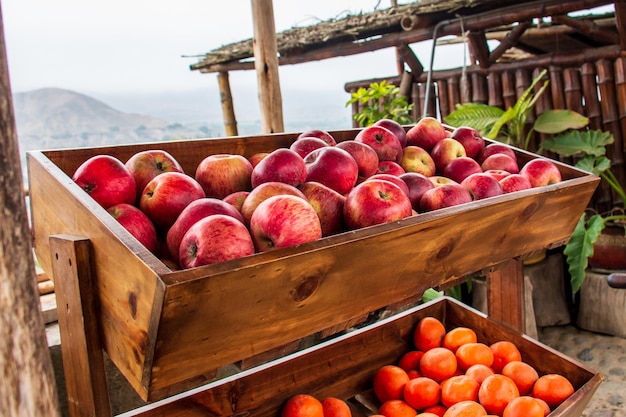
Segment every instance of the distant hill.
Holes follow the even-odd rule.
[[[14,94],[13,99],[17,129],[21,150],[45,149],[108,145],[146,141],[156,141],[180,138],[202,137],[207,135],[207,131],[186,127],[178,123],[171,124],[159,119],[146,115],[125,113],[117,110],[98,100],[76,92],[55,88],[46,88],[33,91]]]

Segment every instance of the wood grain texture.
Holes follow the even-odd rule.
[[[286,248],[218,264],[181,271],[171,271],[135,240],[70,179],[71,174],[87,157],[106,152],[124,161],[137,151],[153,148],[158,144],[142,144],[110,147],[28,153],[36,249],[44,270],[49,270],[50,255],[47,240],[50,235],[64,233],[88,237],[94,248],[94,263],[105,349],[114,362],[144,399],[155,400],[209,382],[219,368],[289,344],[304,337],[358,320],[369,313],[420,294],[426,289],[450,284],[470,274],[537,250],[561,245],[566,242],[597,185],[599,178],[557,162],[564,179],[562,183],[501,196],[423,214],[395,222],[332,236],[296,247]],[[289,146],[298,134],[275,134],[260,136],[158,143],[159,147],[173,154],[188,173],[193,173],[198,163],[207,155],[221,153],[252,154]],[[338,141],[353,139],[358,129],[331,132]],[[520,165],[537,155],[517,150]]]
[[[576,388],[576,393],[550,414],[559,417],[581,415],[575,413],[582,410],[602,380],[602,375],[530,338],[523,336],[450,298],[446,297],[418,307],[337,338],[227,379],[201,387],[194,391],[143,407],[125,415],[148,417],[161,416],[177,417],[188,416],[279,416],[282,405],[292,395],[305,392],[318,397],[335,396],[346,400],[371,390],[374,373],[382,366],[394,363],[407,351],[412,349],[412,334],[418,321],[425,316],[438,317],[449,329],[459,326],[471,327],[477,331],[478,340],[488,344],[501,340],[510,340],[517,344],[524,353],[524,359],[541,373],[559,372],[568,377]]]

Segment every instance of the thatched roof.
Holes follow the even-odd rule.
[[[493,39],[506,37],[512,28],[512,24],[522,20],[530,20],[529,10],[536,9],[535,17],[550,16],[554,12],[563,18],[553,23],[534,24],[525,36],[534,39],[533,45],[527,44],[526,53],[542,53],[541,44],[554,43],[548,38],[539,36],[540,32],[553,36],[546,28],[565,27],[562,33],[576,32],[569,47],[576,48],[596,47],[614,43],[618,36],[615,20],[606,21],[600,26],[592,23],[574,24],[564,16],[567,12],[614,3],[606,0],[547,0],[539,1],[517,0],[424,0],[417,2],[367,13],[357,13],[340,18],[327,20],[311,26],[295,27],[277,34],[277,44],[279,55],[279,64],[292,64],[354,54],[432,39],[435,26],[441,22],[450,22],[449,26],[442,26],[439,35],[451,34],[460,35],[462,24],[467,23],[463,30],[478,30],[484,33],[490,32]],[[252,38],[220,47],[205,54],[198,63],[191,65],[191,69],[203,72],[215,72],[232,70],[253,69],[253,47]],[[561,52],[568,48],[567,38],[559,44]],[[518,39],[524,51],[523,39]],[[551,47],[546,52],[554,52]]]

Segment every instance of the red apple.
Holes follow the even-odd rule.
[[[498,154],[493,154],[484,159],[481,165],[482,171],[495,170],[501,170],[506,171],[512,174],[518,173],[519,171],[517,160],[504,153],[496,153]]]
[[[340,233],[345,230],[345,224],[343,218],[343,206],[347,197],[321,183],[312,181],[303,183],[299,187],[300,191],[304,194],[307,200],[312,206],[316,212],[319,218],[322,231],[322,236],[327,236]]]
[[[159,175],[152,179],[145,187],[139,201],[139,207],[153,222],[158,230],[165,231],[173,224],[178,216],[188,204],[197,199],[205,197],[205,194],[200,184],[193,178],[186,174],[175,172],[167,172]]]
[[[181,267],[185,269],[227,261],[254,254],[255,250],[250,233],[246,227],[239,221],[227,215],[215,214],[204,218],[195,223],[185,234],[181,241],[179,255]]]
[[[499,180],[499,182],[502,188],[504,193],[508,193],[532,188],[532,185],[528,179],[524,176],[520,174],[511,174]]]
[[[180,244],[185,234],[193,224],[202,219],[211,215],[218,214],[228,215],[238,220],[243,224],[244,222],[242,215],[235,207],[219,199],[208,197],[195,200],[187,205],[167,232],[166,239],[166,243],[169,253],[174,260],[178,261]]]
[[[420,202],[420,212],[426,212],[467,203],[472,201],[472,197],[469,191],[463,186],[457,183],[450,183],[448,184],[443,184],[426,191],[422,196]]]
[[[155,226],[149,218],[138,208],[133,205],[126,203],[120,203],[108,208],[107,211],[133,236],[152,253],[156,253],[158,240]]]
[[[250,230],[256,250],[260,252],[278,248],[283,248],[301,244],[322,238],[322,230],[320,220],[313,206],[305,199],[290,195],[276,195],[265,200],[258,205],[250,220]]]
[[[329,146],[325,141],[319,138],[315,137],[300,137],[290,145],[290,149],[297,153],[303,158],[307,155],[312,151],[316,149]]]
[[[386,118],[384,118],[375,122],[374,125],[383,127],[389,130],[397,136],[401,143],[402,147],[405,147],[407,143],[406,131],[404,127],[398,122],[394,120]]]
[[[403,190],[395,184],[385,180],[367,180],[353,188],[353,189],[347,196],[344,206],[344,218],[349,229],[356,229],[375,225],[399,220],[411,216],[413,212],[410,200]]]
[[[522,167],[520,174],[526,177],[533,187],[543,186],[558,183],[562,181],[562,177],[558,168],[554,162],[544,158],[537,158],[529,161]]]
[[[484,172],[479,164],[473,159],[469,157],[460,157],[455,159],[454,159],[447,164],[443,171],[443,175],[459,183],[472,174]]]
[[[428,179],[432,182],[435,187],[446,184],[452,184],[450,183],[456,184],[460,184],[448,177],[437,175],[434,176],[428,177]]]
[[[249,191],[239,191],[228,195],[222,199],[223,201],[233,206],[240,212],[244,202],[247,197],[250,193]]]
[[[282,182],[296,187],[307,179],[306,165],[303,158],[299,154],[292,150],[285,148],[278,148],[262,159],[253,169],[251,179],[252,187],[255,188],[262,183],[271,182]]]
[[[479,200],[503,194],[503,191],[499,181],[490,175],[483,173],[477,173],[469,176],[460,183],[469,190],[474,200]]]
[[[386,180],[391,182],[395,184],[403,190],[408,197],[409,193],[409,187],[398,175],[382,173],[378,173],[366,179],[366,181],[371,180]]]
[[[153,150],[138,151],[126,161],[125,165],[135,180],[136,184],[136,195],[140,196],[147,183],[156,176],[164,172],[184,172],[183,168],[177,160],[169,153],[163,150]]]
[[[341,194],[345,194],[351,190],[357,182],[359,169],[357,164],[353,157],[346,151],[335,146],[328,146],[323,148],[317,149],[308,154],[304,159],[306,170],[306,181],[320,182]]]
[[[259,204],[266,199],[272,196],[286,194],[297,196],[305,200],[306,198],[303,193],[297,188],[288,184],[274,181],[272,182],[264,183],[253,189],[244,201],[242,205],[241,212],[245,222],[248,226],[253,213]]]
[[[123,203],[134,204],[136,197],[136,184],[132,175],[124,164],[118,159],[109,155],[96,155],[83,162],[75,171],[72,176],[72,180],[95,200],[99,204],[106,209],[116,204]]]
[[[398,176],[406,172],[403,167],[399,164],[393,161],[380,161],[378,167],[377,174],[388,174]]]
[[[500,180],[510,175],[511,175],[511,173],[507,171],[503,170],[492,169],[484,171],[484,173],[488,174],[494,177],[495,179]]]
[[[253,167],[249,160],[242,155],[230,154],[217,154],[207,156],[198,164],[195,174],[195,178],[205,191],[206,196],[221,199],[230,194],[239,191],[248,191],[252,188],[251,183],[251,178]]]
[[[485,141],[479,131],[471,127],[466,126],[462,126],[454,129],[452,132],[450,137],[460,142],[464,147],[466,151],[467,156],[471,158],[475,159],[485,146]]]
[[[516,159],[516,155],[512,148],[502,143],[495,142],[489,144],[482,149],[479,153],[476,159],[480,165],[488,156],[499,153],[503,153],[509,156],[514,159]]]
[[[407,140],[407,146],[411,145],[418,146],[430,152],[436,143],[442,139],[449,136],[448,132],[440,121],[433,117],[428,116],[421,119],[412,127],[406,132]]]
[[[426,176],[422,174],[414,172],[408,172],[399,176],[406,184],[409,191],[408,195],[411,202],[412,206],[415,211],[419,211],[419,203],[422,196],[425,191],[432,188],[435,186],[431,180]]]
[[[454,139],[450,138],[443,138],[435,144],[430,152],[431,156],[434,160],[437,172],[442,173],[448,163],[449,163],[454,159],[467,156],[464,148],[462,144]]]
[[[424,149],[418,146],[412,145],[404,147],[403,154],[400,164],[406,172],[413,172],[420,173],[426,176],[430,176],[435,175],[436,169],[435,162],[429,153]]]
[[[381,126],[372,126],[374,125],[366,127],[358,132],[354,139],[354,140],[368,145],[375,150],[379,158],[379,162],[388,160],[398,162],[402,160],[403,147],[396,135],[389,130]]]
[[[249,162],[252,164],[253,168],[264,158],[268,155],[269,155],[269,152],[258,152],[248,157]]]
[[[355,160],[359,169],[359,177],[356,183],[359,183],[377,172],[379,161],[377,153],[370,146],[363,143],[352,140],[348,140],[337,143],[336,147],[340,148],[348,152]]]
[[[314,130],[309,130],[301,133],[297,138],[298,139],[305,137],[316,137],[321,139],[331,146],[335,146],[337,143],[334,137],[328,132],[324,130],[318,129],[312,129]]]

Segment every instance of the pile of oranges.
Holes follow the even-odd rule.
[[[441,321],[433,317],[425,317],[419,321],[413,335],[415,349],[404,354],[397,364],[385,365],[378,370],[373,379],[373,392],[380,402],[379,415],[371,417],[472,417],[490,416],[511,417],[544,417],[576,391],[570,381],[560,374],[541,374],[529,364],[523,361],[521,353],[514,343],[504,340],[487,345],[478,341],[475,331],[466,327],[457,327],[447,331]],[[291,398],[283,408],[282,417],[350,417],[350,408],[340,399],[325,399],[326,406],[312,396],[301,394]],[[296,400],[302,402],[308,407],[298,407]],[[315,405],[311,414],[311,405]]]
[[[513,342],[502,340],[489,345],[479,342],[475,331],[466,327],[458,327],[447,331],[441,321],[433,317],[424,317],[418,324],[414,333],[415,350],[407,352],[396,365],[387,365],[378,370],[374,378],[374,392],[381,403],[380,414],[386,417],[456,417],[479,416],[523,417],[544,417],[575,392],[568,378],[558,374],[539,374],[532,366],[522,360],[522,354]]]

